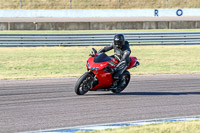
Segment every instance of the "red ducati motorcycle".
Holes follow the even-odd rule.
[[[114,93],[119,93],[125,89],[129,83],[130,79],[130,75],[129,71],[125,70],[121,76],[120,75],[120,80],[115,81],[113,78],[111,71],[111,68],[114,68],[119,62],[118,60],[112,57],[107,56],[105,53],[97,53],[97,51],[93,48],[92,47],[93,52],[94,53],[89,55],[91,56],[87,61],[87,65],[86,63],[87,70],[78,80],[75,85],[75,93],[78,95],[83,95],[89,91],[95,91],[100,90],[107,91],[111,91]],[[130,62],[127,68],[128,69],[138,66],[139,64],[136,57],[130,56]]]

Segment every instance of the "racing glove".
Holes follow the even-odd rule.
[[[90,56],[94,57],[95,55],[94,51],[90,51],[89,57]]]

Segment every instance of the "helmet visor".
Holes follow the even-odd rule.
[[[121,47],[123,45],[123,41],[121,41],[117,40],[119,41],[114,41],[114,45],[118,46],[116,47]]]

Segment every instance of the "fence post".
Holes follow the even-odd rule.
[[[22,9],[22,0],[20,0],[20,9]]]
[[[70,0],[70,9],[72,9],[72,0]]]
[[[166,0],[166,6],[168,9],[168,0]]]
[[[118,2],[119,8],[120,10],[120,0]]]

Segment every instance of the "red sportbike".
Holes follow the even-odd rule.
[[[92,47],[93,52],[94,53],[89,55],[91,56],[87,61],[87,65],[86,63],[87,70],[78,80],[76,83],[75,87],[75,91],[77,95],[83,95],[89,91],[96,91],[98,90],[111,91],[114,93],[119,93],[124,90],[127,86],[130,80],[130,75],[129,71],[125,70],[121,76],[120,75],[120,80],[115,81],[110,70],[116,66],[119,62],[118,60],[112,57],[107,56],[105,53],[97,53],[97,51],[93,48]],[[138,66],[139,64],[136,57],[130,56],[130,62],[127,68],[128,69]]]

